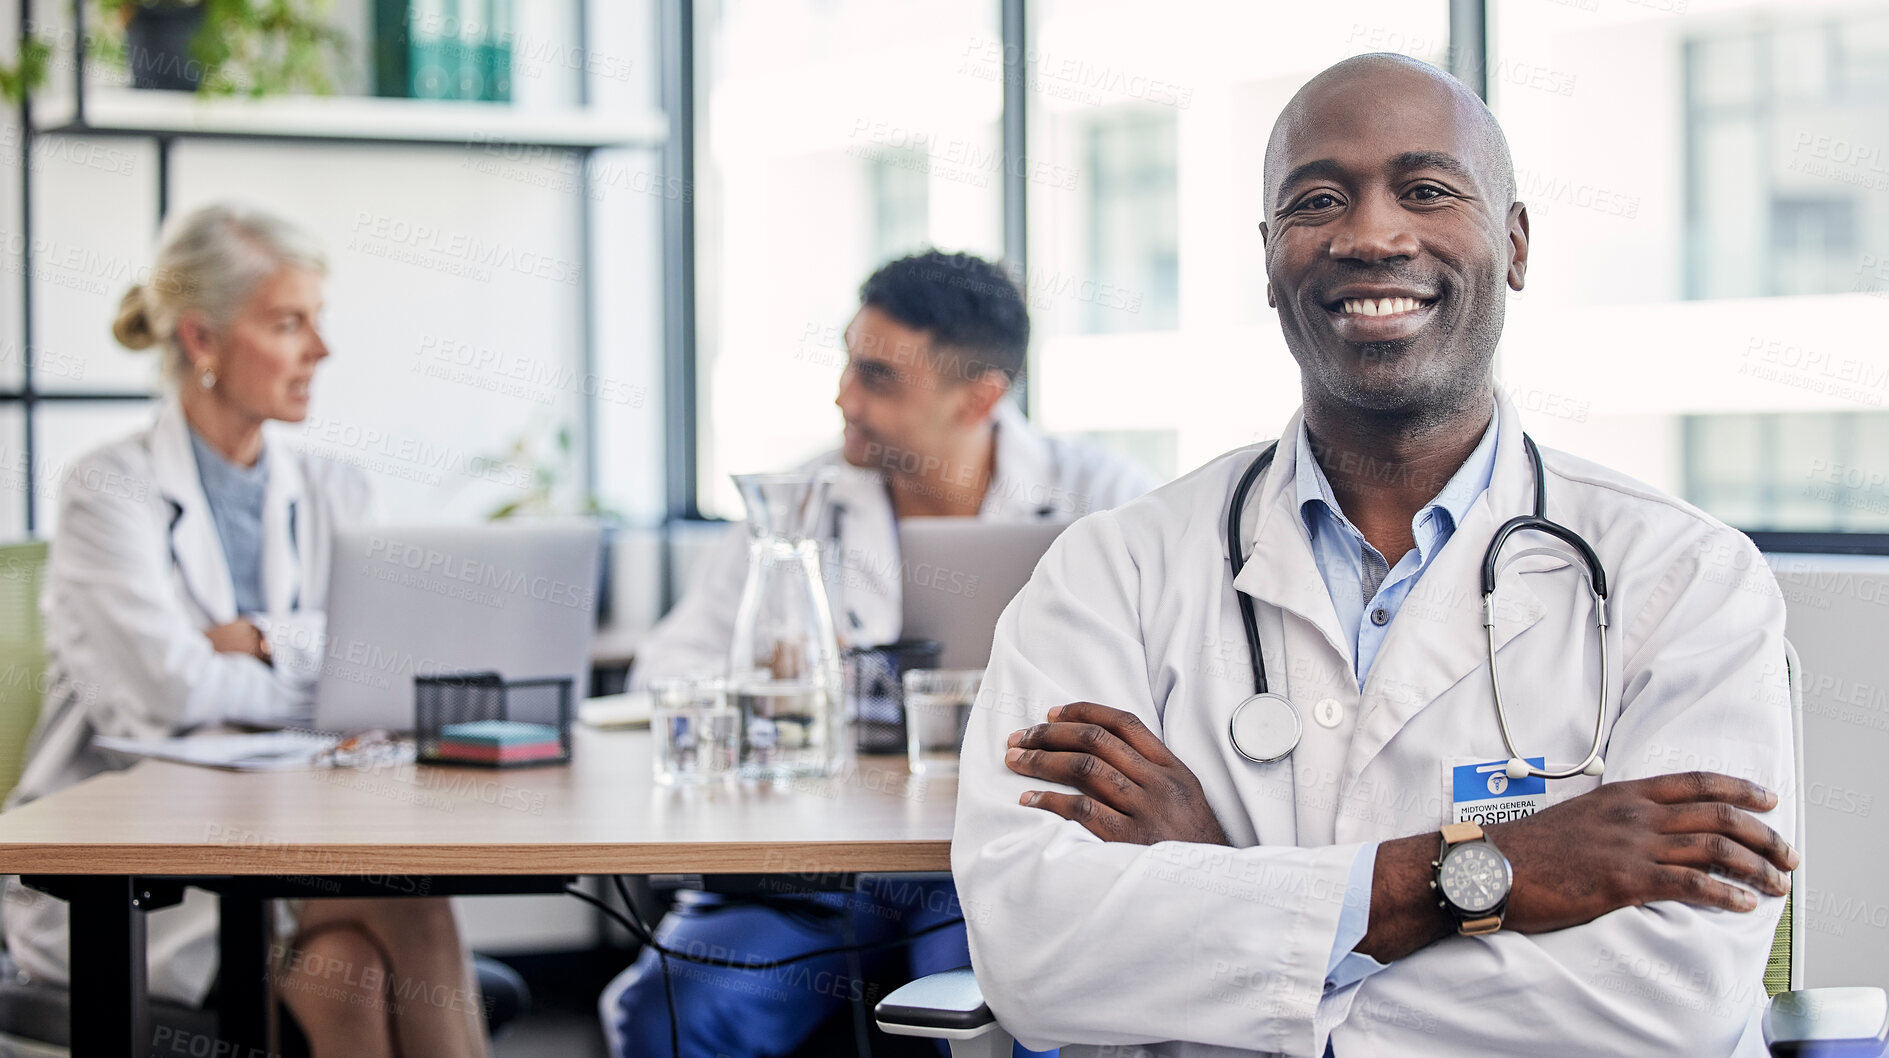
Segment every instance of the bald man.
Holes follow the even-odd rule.
[[[1079,1055],[1762,1055],[1755,1032],[1766,954],[1797,857],[1789,842],[1792,757],[1781,598],[1748,540],[1707,514],[1602,467],[1534,446],[1492,373],[1507,291],[1524,287],[1530,231],[1502,132],[1483,103],[1450,76],[1402,56],[1368,55],[1341,62],[1307,83],[1276,122],[1266,153],[1263,208],[1269,297],[1301,374],[1303,404],[1275,443],[1235,451],[1136,502],[1083,519],[1063,535],[1002,619],[963,755],[953,859],[977,976],[990,1007],[1023,1044]],[[1495,566],[1495,604],[1484,610],[1483,557],[1504,522],[1539,511],[1591,545],[1605,582],[1559,531],[1518,531]],[[1490,655],[1505,677],[1508,743],[1491,697]],[[1292,707],[1248,699],[1261,678]],[[1684,761],[1713,761],[1715,771],[1671,774]]]

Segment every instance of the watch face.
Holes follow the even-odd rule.
[[[1490,912],[1505,899],[1510,889],[1511,876],[1509,863],[1492,845],[1478,841],[1453,847],[1446,856],[1439,871],[1439,887],[1447,900],[1459,910],[1470,913]]]

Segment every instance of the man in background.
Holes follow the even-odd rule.
[[[908,517],[972,517],[995,522],[1064,522],[1132,500],[1157,484],[1147,472],[1099,450],[1046,436],[1030,426],[1009,393],[1024,368],[1030,325],[1022,291],[999,266],[974,256],[930,251],[885,264],[861,286],[861,306],[844,331],[847,359],[835,401],[845,420],[842,446],[800,468],[836,471],[821,524],[836,631],[843,647],[891,644],[900,638],[902,605],[898,520]],[[683,890],[657,934],[665,947],[724,953],[729,960],[770,960],[822,948],[912,938],[907,945],[863,956],[865,969],[919,975],[969,964],[962,915],[948,876],[862,879],[856,892],[739,901]],[[675,963],[667,986],[673,993],[681,1055],[738,1057],[789,1054],[827,1018],[864,994],[855,963],[837,954],[792,965],[792,974]],[[717,673],[724,669],[747,567],[747,533],[735,526],[716,550],[702,558],[690,590],[640,646],[630,683],[638,688],[661,676]],[[605,991],[600,1008],[614,1054],[631,1058],[670,1054],[668,998],[657,954],[647,949]]]

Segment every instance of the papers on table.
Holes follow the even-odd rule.
[[[647,727],[651,719],[653,700],[649,692],[643,691],[591,698],[579,703],[578,715],[581,722],[597,729]]]
[[[130,755],[203,766],[245,771],[292,769],[313,766],[320,755],[333,748],[339,740],[333,736],[301,731],[277,731],[249,734],[203,734],[148,741],[95,735],[93,742],[98,748]]]
[[[144,740],[95,735],[93,742],[98,748],[128,755],[231,770],[258,771],[304,768],[328,763],[318,759],[341,742],[337,736],[302,730],[286,730],[256,733],[232,733],[226,728],[166,739]],[[646,691],[588,699],[577,704],[581,722],[596,728],[645,728],[650,722],[652,699]],[[401,759],[412,760],[413,749],[408,739]]]

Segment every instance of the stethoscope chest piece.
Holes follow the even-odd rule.
[[[1241,701],[1232,714],[1229,728],[1232,745],[1244,757],[1256,763],[1273,763],[1283,759],[1293,752],[1302,736],[1302,725],[1298,710],[1286,697],[1275,693],[1256,693]]]

